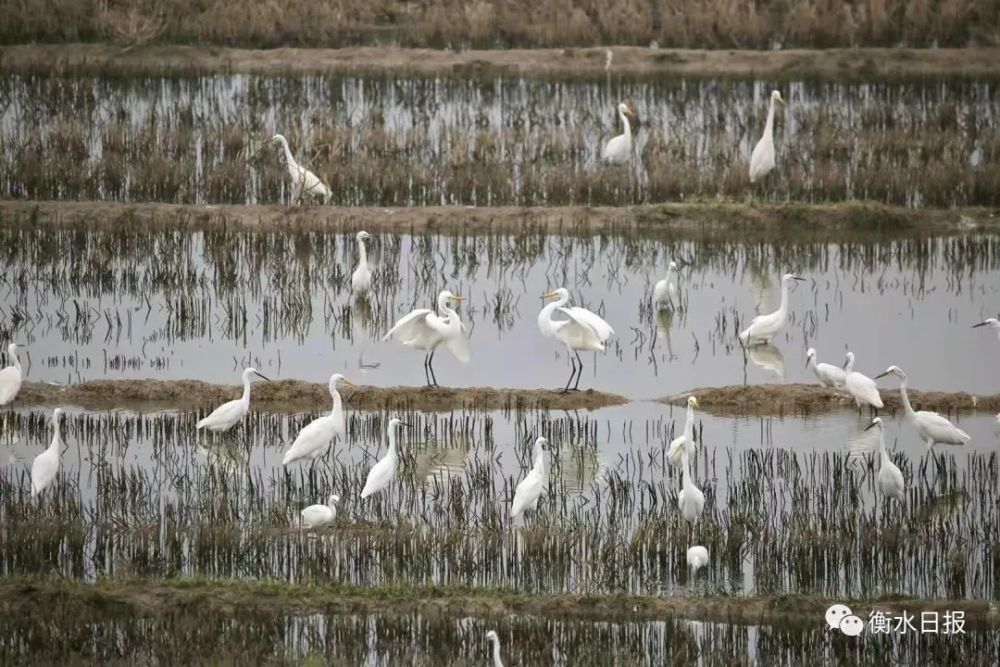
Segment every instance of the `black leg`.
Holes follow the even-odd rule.
[[[561,393],[568,393],[576,371],[576,364],[574,359],[572,355],[570,355],[571,365],[571,373],[565,387]]]
[[[428,364],[429,369],[432,380],[432,386],[437,387],[439,386],[437,382],[433,367],[433,359],[437,348],[431,351]]]
[[[578,351],[576,353],[576,357],[578,364],[578,369],[577,373],[576,382],[573,389],[575,391],[579,391],[578,387],[580,379],[582,375],[583,368],[583,364]]]
[[[425,372],[425,379],[427,387],[431,386],[431,382],[428,367],[428,361],[429,355],[425,355],[423,363],[424,368]]]

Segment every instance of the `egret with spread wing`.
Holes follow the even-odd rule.
[[[565,346],[569,354],[572,367],[571,375],[563,392],[568,392],[575,375],[576,383],[572,388],[577,391],[583,366],[579,351],[604,351],[604,343],[614,332],[610,325],[598,315],[582,307],[565,307],[569,300],[569,292],[563,287],[543,294],[543,300],[557,296],[556,300],[543,307],[538,317],[538,326],[543,336],[556,340]],[[552,317],[557,310],[569,318],[565,320],[556,320]]]
[[[453,301],[461,301],[465,297],[458,296],[444,289],[439,295],[437,301],[437,313],[425,308],[417,309],[400,319],[384,337],[382,341],[396,340],[405,346],[424,351],[425,355],[424,364],[425,376],[428,386],[438,386],[432,365],[436,348],[443,343],[461,363],[468,363],[470,359],[470,351],[468,333],[458,314],[449,304]]]

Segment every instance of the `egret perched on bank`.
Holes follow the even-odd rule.
[[[781,299],[779,309],[771,313],[754,317],[749,326],[738,335],[744,345],[751,346],[764,343],[769,343],[776,333],[784,327],[787,321],[789,293],[790,286],[796,281],[805,281],[802,277],[789,273],[782,276]]]
[[[683,518],[692,524],[697,522],[703,512],[705,501],[704,493],[691,481],[688,454],[682,450],[681,458],[682,464],[682,488],[677,497],[678,507]]]
[[[524,510],[530,508],[536,511],[539,499],[545,490],[548,479],[548,469],[546,460],[547,438],[539,437],[533,445],[533,467],[522,481],[516,487],[511,510],[511,519],[517,518]]]
[[[572,389],[577,390],[583,366],[579,351],[604,351],[604,343],[614,332],[610,325],[598,315],[582,307],[564,307],[569,301],[569,291],[563,287],[543,294],[542,299],[557,297],[556,300],[544,306],[538,316],[538,327],[543,336],[558,341],[565,346],[570,357],[572,368],[570,377],[563,392],[568,392],[575,374],[577,382]],[[553,316],[556,310],[567,316],[568,320],[554,320]]]
[[[811,367],[820,382],[823,386],[838,389],[843,388],[846,377],[846,371],[842,368],[826,363],[817,363],[817,351],[813,348],[809,348],[807,352],[807,368]]]
[[[57,407],[53,413],[53,437],[48,448],[33,459],[31,471],[31,493],[32,497],[38,496],[48,488],[55,479],[59,468],[62,444],[63,444],[60,433],[60,427],[63,410]]]
[[[963,445],[971,439],[969,434],[955,426],[946,418],[935,412],[929,411],[914,411],[908,397],[907,387],[908,380],[906,374],[897,366],[893,365],[877,376],[876,379],[892,374],[897,376],[900,380],[900,395],[904,410],[905,419],[912,424],[929,451],[936,444]]]
[[[303,528],[309,529],[322,527],[333,523],[336,517],[336,505],[339,501],[339,495],[333,494],[328,497],[328,501],[326,505],[320,504],[312,505],[305,508],[301,511],[301,524]]]
[[[687,551],[687,561],[688,565],[696,575],[697,570],[708,565],[709,557],[707,548],[700,545],[690,547]]]
[[[357,296],[367,293],[370,289],[371,285],[372,275],[368,262],[366,250],[365,241],[372,237],[367,231],[359,231],[356,236],[359,253],[359,261],[357,267],[353,273],[351,281],[352,288],[352,292]]]
[[[346,421],[342,399],[337,388],[338,384],[342,383],[348,386],[356,386],[341,374],[337,373],[332,375],[329,381],[329,390],[332,400],[332,408],[329,414],[315,419],[303,428],[283,457],[282,465],[287,465],[295,461],[305,459],[315,460],[325,455],[329,451],[333,437],[338,437],[343,441],[346,437]]]
[[[491,630],[487,633],[486,638],[492,645],[492,655],[493,667],[504,667],[500,655],[500,644],[498,636],[496,632]]]
[[[858,408],[867,405],[874,409],[879,409],[884,406],[876,384],[872,378],[854,370],[855,356],[853,352],[847,352],[846,372],[844,385],[855,401]]]
[[[18,344],[11,343],[8,347],[7,357],[10,365],[0,370],[0,406],[4,405],[13,401],[20,389],[22,382],[22,369],[17,354]]]
[[[773,136],[773,131],[775,112],[775,106],[778,102],[783,105],[784,101],[779,91],[774,90],[770,97],[770,103],[764,131],[762,136],[752,151],[749,169],[749,178],[752,184],[761,179],[769,173],[775,166],[775,146]]]
[[[665,303],[669,303],[671,307],[675,307],[677,302],[677,294],[676,275],[678,267],[675,261],[671,261],[668,266],[667,274],[665,278],[656,283],[653,290],[652,303],[653,307],[657,308]]]
[[[990,328],[997,332],[998,340],[1000,340],[1000,319],[994,318],[987,318],[987,319],[977,324],[973,325],[973,328],[976,328],[985,326]],[[0,403],[2,403],[1,399]]]
[[[880,417],[875,417],[866,430],[877,428],[878,432],[880,459],[880,464],[877,481],[881,493],[888,498],[897,498],[902,496],[905,490],[905,481],[901,471],[893,462],[886,451],[884,433],[884,426]]]
[[[437,313],[425,308],[417,309],[411,312],[398,321],[383,338],[383,341],[396,340],[405,346],[424,351],[425,355],[424,364],[425,376],[428,386],[438,386],[432,365],[436,348],[443,343],[462,364],[469,363],[470,357],[468,330],[462,322],[458,314],[449,304],[453,301],[460,301],[465,299],[446,290],[439,292],[437,303]]]
[[[618,112],[623,125],[623,133],[610,139],[602,151],[602,159],[613,164],[621,164],[626,162],[631,158],[633,141],[632,136],[632,131],[629,118],[637,119],[636,111],[629,105],[623,102],[618,105]]]
[[[687,400],[687,407],[683,433],[672,441],[669,446],[668,453],[668,462],[672,465],[676,465],[681,462],[682,453],[686,454],[690,457],[694,455],[696,447],[693,434],[694,424],[694,409],[699,407],[696,397],[690,395]]]
[[[243,419],[249,410],[250,398],[250,388],[252,380],[255,376],[269,382],[268,378],[252,368],[246,368],[241,375],[244,388],[241,398],[228,402],[218,407],[209,415],[197,422],[196,429],[206,428],[211,431],[227,431]]]
[[[322,197],[324,205],[328,203],[332,196],[332,191],[312,172],[304,168],[295,161],[286,138],[280,134],[275,134],[271,141],[280,143],[283,149],[286,163],[286,167],[292,182],[292,192],[290,203],[297,203],[304,194],[308,194],[313,197]]]
[[[367,476],[366,483],[360,495],[364,499],[387,488],[394,479],[398,462],[397,445],[398,429],[403,426],[411,426],[394,417],[389,423],[387,429],[387,435],[389,444],[387,454],[374,465]]]

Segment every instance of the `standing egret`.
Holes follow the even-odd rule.
[[[287,465],[297,460],[310,459],[314,461],[327,453],[335,436],[342,440],[346,439],[346,422],[342,399],[337,389],[337,384],[342,383],[348,386],[356,386],[339,373],[332,375],[329,381],[329,392],[333,401],[331,412],[312,421],[301,430],[283,458],[282,465]]]
[[[314,197],[322,197],[324,205],[328,203],[332,196],[332,191],[312,172],[299,165],[295,160],[285,137],[280,134],[275,134],[271,141],[280,143],[283,149],[286,163],[286,167],[292,182],[292,195],[289,203],[297,203],[304,194],[308,194]]]
[[[309,529],[322,527],[333,523],[336,517],[336,505],[339,500],[339,495],[333,494],[328,497],[328,502],[326,505],[318,504],[309,506],[301,511],[301,524],[303,528]]]
[[[872,422],[866,429],[867,430],[877,427],[878,431],[880,458],[880,464],[877,481],[881,493],[888,498],[897,498],[902,496],[905,490],[905,481],[901,471],[892,461],[886,451],[884,433],[884,426],[880,417],[875,417]]]
[[[398,321],[383,338],[383,342],[394,339],[406,346],[425,351],[424,368],[428,386],[438,386],[432,365],[435,352],[438,346],[443,343],[461,363],[468,363],[470,359],[468,332],[457,312],[450,307],[450,301],[464,301],[464,297],[456,295],[447,290],[439,292],[437,303],[437,313],[425,308],[417,309],[411,312]]]
[[[908,397],[907,386],[908,380],[906,374],[898,367],[893,365],[877,376],[876,379],[892,374],[897,376],[900,380],[900,394],[906,420],[913,425],[929,451],[935,444],[962,445],[972,439],[968,434],[954,425],[946,418],[935,412],[929,411],[914,411]]]
[[[356,270],[353,272],[351,281],[352,291],[355,295],[365,294],[369,291],[371,286],[372,274],[368,264],[365,241],[372,237],[367,231],[359,231],[356,236],[359,253],[359,261]]]
[[[686,454],[690,457],[694,455],[696,446],[693,433],[694,427],[694,409],[699,407],[697,400],[694,396],[689,396],[687,400],[687,409],[683,433],[672,441],[669,446],[668,453],[668,462],[672,465],[676,465],[681,461],[682,453]]]
[[[704,509],[705,499],[703,492],[691,481],[689,467],[689,458],[686,452],[682,451],[681,457],[682,465],[682,488],[677,497],[678,507],[683,518],[692,524],[697,522]]]
[[[844,386],[846,375],[846,371],[842,368],[826,363],[817,363],[817,354],[815,348],[809,348],[807,352],[807,369],[811,366],[815,374],[823,386],[838,389]]]
[[[602,159],[613,164],[621,164],[627,162],[632,156],[632,130],[628,118],[637,119],[636,111],[625,102],[618,104],[618,110],[623,126],[623,133],[610,139],[602,151]]]
[[[773,129],[776,103],[785,104],[779,91],[774,90],[770,97],[770,103],[765,127],[762,137],[755,146],[751,155],[749,171],[749,180],[753,183],[767,175],[775,166],[775,148],[773,136]]]
[[[517,518],[524,510],[530,508],[536,511],[539,499],[546,487],[548,479],[548,471],[546,460],[547,438],[539,437],[533,445],[533,467],[522,481],[516,487],[511,510],[511,519]]]
[[[782,276],[781,301],[778,310],[769,314],[756,316],[747,328],[738,335],[744,345],[751,346],[756,344],[769,343],[775,334],[785,326],[787,320],[788,310],[789,290],[794,281],[805,281],[802,277],[789,273]]]
[[[397,434],[400,426],[411,426],[394,417],[388,424],[387,435],[389,444],[387,454],[374,465],[367,476],[366,483],[360,495],[364,499],[387,488],[394,479],[398,463],[397,446]]]
[[[707,565],[709,560],[708,552],[706,547],[699,545],[690,547],[687,551],[687,562],[689,567],[692,568],[694,574],[696,574],[698,569]]]
[[[610,325],[601,317],[582,307],[564,307],[569,301],[569,292],[564,287],[544,293],[542,299],[558,297],[556,300],[544,306],[538,316],[538,326],[543,336],[559,341],[566,347],[572,366],[571,375],[562,393],[567,393],[576,374],[576,383],[573,389],[577,391],[583,366],[579,351],[604,351],[604,343],[614,332]],[[568,317],[568,320],[554,320],[553,315],[557,309]]]
[[[242,420],[249,410],[251,381],[255,375],[268,382],[270,380],[253,368],[246,368],[242,374],[244,390],[241,398],[225,403],[214,410],[211,414],[197,422],[196,429],[206,428],[211,431],[226,431]]]
[[[663,303],[668,302],[674,308],[677,301],[676,273],[678,268],[675,261],[670,261],[666,277],[656,283],[653,290],[652,303],[653,307],[657,308]]]
[[[10,403],[16,396],[22,384],[22,370],[20,362],[17,355],[18,344],[11,343],[8,347],[8,361],[10,365],[0,370],[0,406]]]
[[[976,324],[971,328],[976,328],[986,326],[996,331],[997,333],[998,339],[1000,339],[1000,321],[996,318],[987,318],[987,319],[977,324]],[[0,403],[2,403],[2,399],[0,399]]]
[[[492,653],[493,667],[504,667],[500,655],[500,644],[498,636],[496,632],[491,630],[487,633],[486,638],[492,645]]]
[[[854,399],[858,408],[865,404],[874,409],[879,409],[883,407],[883,402],[881,398],[875,381],[864,374],[854,371],[855,356],[853,352],[847,352],[846,374],[844,384],[846,389]]]
[[[53,425],[54,431],[51,443],[47,449],[36,457],[32,463],[31,474],[32,497],[36,497],[52,484],[58,472],[60,461],[62,442],[60,432],[60,426],[63,410],[57,407],[53,413]]]

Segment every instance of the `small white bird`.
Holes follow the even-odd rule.
[[[997,334],[998,340],[1000,340],[1000,319],[994,318],[987,318],[987,319],[977,324],[973,325],[973,328],[976,328],[986,326],[994,330]]]
[[[337,388],[338,383],[342,383],[348,386],[356,386],[341,374],[337,373],[332,375],[329,381],[329,391],[333,402],[331,412],[312,421],[301,430],[292,444],[283,457],[282,465],[286,466],[295,461],[306,459],[315,460],[320,458],[328,452],[334,437],[338,437],[343,441],[346,437],[346,422],[342,399]]]
[[[491,630],[486,635],[487,640],[492,643],[492,655],[493,667],[504,667],[500,655],[500,644],[498,636],[496,632]]]
[[[62,444],[63,444],[60,433],[60,426],[63,410],[57,407],[53,413],[53,425],[54,431],[51,443],[45,451],[36,456],[32,464],[31,473],[32,497],[36,497],[45,491],[55,479],[59,468]]]
[[[857,407],[868,405],[875,409],[883,408],[883,402],[881,398],[875,381],[871,378],[853,370],[856,356],[851,352],[847,352],[847,363],[845,367],[845,388],[855,400]]]
[[[689,396],[687,402],[687,409],[683,433],[672,441],[669,446],[668,453],[668,462],[672,465],[676,465],[680,463],[683,453],[690,457],[694,455],[696,447],[693,434],[694,424],[694,409],[699,407],[696,397]]]
[[[687,551],[687,561],[688,565],[696,575],[697,570],[708,565],[709,559],[709,555],[706,547],[699,545],[690,547]]]
[[[301,524],[303,528],[310,529],[322,527],[333,523],[336,517],[337,510],[336,505],[339,501],[339,495],[333,494],[328,497],[327,505],[317,504],[306,507],[301,512]]]
[[[397,437],[398,429],[403,426],[411,426],[394,417],[389,423],[387,429],[387,435],[389,444],[387,454],[374,465],[367,476],[366,483],[360,495],[362,500],[387,488],[394,479],[398,463],[397,444]]]
[[[674,260],[669,263],[667,274],[665,278],[659,281],[654,286],[652,300],[653,308],[658,308],[665,303],[669,303],[671,307],[675,307],[677,300],[677,292],[676,279],[677,265]]]
[[[822,385],[826,387],[835,388],[843,388],[846,377],[846,371],[842,368],[826,363],[817,363],[817,351],[813,348],[809,348],[807,352],[807,368],[811,367]]]
[[[771,94],[769,108],[765,127],[762,137],[755,146],[751,155],[749,171],[749,176],[751,183],[755,182],[768,174],[775,167],[775,148],[773,136],[773,129],[776,103],[785,104],[779,91],[775,90]]]
[[[610,139],[602,151],[602,159],[613,164],[619,164],[626,163],[632,156],[632,130],[628,118],[637,119],[636,111],[626,103],[619,103],[618,110],[623,126],[623,133]]]
[[[908,397],[907,386],[908,381],[905,373],[897,366],[893,365],[877,376],[876,379],[892,374],[900,378],[900,393],[906,419],[916,430],[919,436],[929,450],[936,444],[962,445],[971,440],[971,436],[951,423],[948,419],[935,412],[929,411],[914,411]]]
[[[359,231],[356,236],[359,252],[359,260],[358,265],[352,275],[351,283],[352,287],[352,292],[356,295],[366,294],[369,291],[371,286],[372,274],[368,264],[365,241],[372,237],[367,231]]]
[[[787,321],[788,310],[789,290],[794,281],[802,281],[806,279],[790,273],[782,276],[781,299],[779,309],[771,313],[754,317],[749,326],[738,335],[744,345],[751,346],[756,344],[769,343],[776,333],[784,327]]]
[[[447,290],[439,292],[437,303],[437,313],[425,308],[417,309],[411,312],[398,321],[383,338],[383,342],[393,339],[405,345],[425,352],[424,367],[427,386],[438,386],[433,369],[433,358],[437,347],[443,343],[461,363],[469,363],[470,357],[468,330],[462,322],[457,312],[450,307],[450,302],[464,300],[464,297],[458,296]]]
[[[880,464],[877,481],[881,493],[888,498],[897,498],[902,496],[905,490],[905,481],[901,471],[892,461],[886,451],[884,433],[884,426],[880,417],[875,417],[871,424],[865,429],[868,430],[877,427],[878,431],[880,458]]]
[[[242,378],[244,389],[242,397],[224,404],[215,409],[211,414],[197,422],[196,429],[206,428],[211,431],[226,431],[243,419],[249,410],[250,398],[250,387],[253,376],[257,376],[266,381],[270,380],[254,369],[249,367],[242,372]]]
[[[604,343],[614,332],[610,325],[598,315],[582,307],[564,307],[569,301],[569,291],[563,287],[543,294],[542,299],[559,298],[543,307],[538,316],[538,327],[543,336],[560,342],[566,347],[572,366],[571,374],[563,393],[568,392],[575,375],[576,383],[573,389],[577,391],[583,367],[579,354],[579,350],[592,351],[604,351]],[[569,318],[568,320],[554,320],[553,315],[557,309]]]
[[[18,344],[11,343],[8,347],[8,361],[10,365],[0,370],[0,406],[5,405],[13,401],[20,389],[22,382],[22,369],[17,354]]]
[[[315,197],[322,197],[324,205],[328,203],[332,196],[332,191],[312,172],[299,165],[295,160],[285,137],[280,134],[275,134],[271,141],[280,143],[283,149],[288,173],[292,182],[292,193],[289,203],[298,203],[301,197],[305,194]]]
[[[689,467],[689,459],[687,453],[682,451],[682,488],[677,497],[678,507],[681,513],[682,517],[690,523],[696,523],[700,517],[704,509],[705,499],[703,492],[691,481]]]
[[[530,508],[536,511],[539,499],[546,489],[548,478],[548,468],[546,460],[547,438],[539,437],[533,445],[533,467],[521,482],[516,487],[511,509],[511,519],[515,519],[525,510]]]

